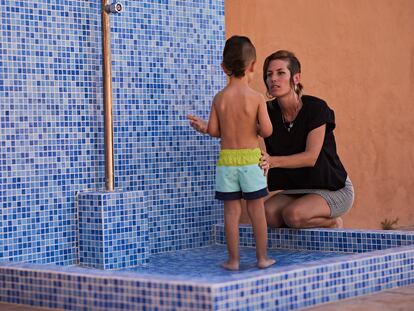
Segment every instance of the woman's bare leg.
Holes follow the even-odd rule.
[[[258,199],[254,200],[247,200],[247,211],[252,223],[253,230],[256,244],[256,248],[257,266],[260,268],[266,268],[274,264],[276,261],[267,257],[267,226],[264,208],[263,199]]]
[[[228,254],[228,260],[221,265],[226,269],[231,270],[238,270],[239,268],[240,257],[239,254],[239,223],[241,212],[241,204],[240,200],[232,200],[230,201],[224,201],[224,216],[225,234],[227,246]]]
[[[330,209],[324,198],[315,194],[307,194],[295,199],[286,206],[284,208],[281,213],[283,220],[289,227],[296,228],[314,228],[318,227],[327,228],[342,227],[342,219],[330,218]]]
[[[278,193],[272,192],[268,196],[264,198],[265,202],[264,204],[267,223],[267,226],[277,228],[286,226],[286,225],[282,216],[282,212],[287,206],[295,201],[295,197],[290,195],[285,195]]]

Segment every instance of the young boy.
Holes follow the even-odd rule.
[[[233,36],[226,41],[223,53],[222,69],[229,77],[228,85],[215,96],[213,101],[207,128],[207,133],[211,136],[221,138],[221,149],[216,172],[216,199],[224,200],[224,212],[225,232],[229,259],[222,266],[228,270],[239,270],[239,221],[241,213],[241,199],[244,198],[247,202],[247,210],[252,223],[256,244],[257,267],[266,269],[276,261],[267,257],[267,225],[265,216],[263,199],[267,194],[266,178],[258,163],[261,156],[258,134],[263,137],[271,136],[273,130],[264,99],[262,95],[250,88],[248,84],[252,78],[255,67],[256,55],[255,47],[247,37],[239,36]]]

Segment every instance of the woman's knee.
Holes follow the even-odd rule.
[[[270,227],[280,227],[284,225],[281,215],[274,209],[266,208],[265,211],[265,213],[267,224]]]
[[[276,194],[268,198],[265,202],[265,212],[267,223],[269,227],[285,227],[286,225],[283,219],[282,215],[282,211],[292,202],[292,198],[288,196]]]
[[[293,208],[285,208],[282,212],[282,216],[283,220],[286,224],[287,225],[292,228],[301,228],[303,225],[305,220],[303,216],[304,216],[300,211],[299,209]]]

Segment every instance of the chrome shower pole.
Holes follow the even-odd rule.
[[[110,17],[109,19],[110,12],[106,10],[108,5],[107,0],[102,0],[101,18],[102,20],[102,35],[103,63],[103,84],[104,106],[104,134],[105,156],[105,187],[107,191],[114,191],[114,170],[113,147],[113,129],[112,106],[112,81],[111,58],[110,22]]]

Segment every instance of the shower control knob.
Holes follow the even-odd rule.
[[[106,11],[109,13],[118,13],[122,12],[123,8],[123,6],[121,2],[114,2],[111,4],[106,5]]]

